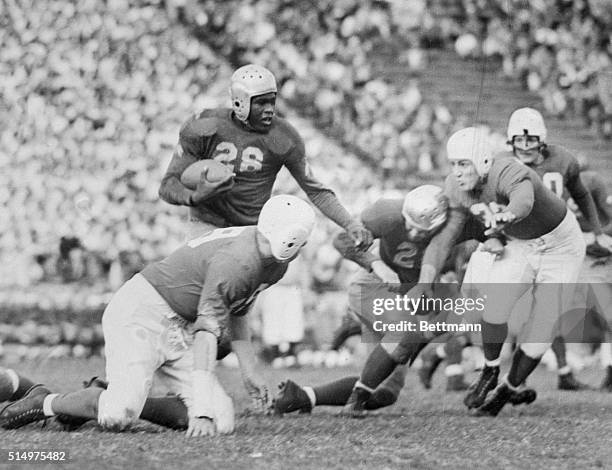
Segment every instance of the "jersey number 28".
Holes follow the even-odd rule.
[[[228,142],[221,142],[216,147],[216,154],[214,157],[215,160],[228,166],[232,166],[235,172],[253,172],[260,171],[262,167],[263,157],[263,153],[261,149],[253,146],[246,147],[241,153],[240,158],[238,158],[238,150],[235,144]]]

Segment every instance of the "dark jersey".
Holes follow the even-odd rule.
[[[583,183],[578,161],[568,150],[563,147],[556,145],[548,145],[544,151],[545,158],[537,165],[527,165],[534,169],[541,178],[545,186],[559,197],[567,201],[571,197],[579,207],[581,211],[590,223],[591,227],[599,224],[596,208],[592,197],[590,193]]]
[[[557,226],[564,218],[567,210],[564,202],[557,197],[545,186],[537,173],[523,164],[511,154],[499,154],[493,160],[492,166],[483,185],[473,191],[464,191],[460,189],[453,174],[446,177],[445,190],[451,208],[462,211],[467,214],[476,209],[472,207],[479,204],[489,204],[493,202],[507,206],[507,210],[516,215],[516,221],[508,226],[504,231],[506,235],[521,239],[530,239],[537,238],[549,232]]]
[[[445,192],[449,200],[449,219],[444,227],[433,239],[425,253],[423,263],[434,267],[438,274],[451,249],[456,243],[463,231],[470,213],[478,212],[478,206],[484,204],[488,205],[492,202],[505,205],[507,209],[516,215],[516,221],[506,227],[503,232],[509,236],[521,239],[533,239],[548,233],[559,225],[567,212],[566,203],[545,187],[537,173],[523,164],[511,154],[496,156],[484,183],[473,191],[464,191],[459,188],[453,173],[447,177],[445,183]]]
[[[344,228],[350,223],[350,216],[338,202],[333,192],[313,177],[306,159],[303,140],[287,121],[279,117],[275,117],[268,133],[255,132],[233,119],[231,109],[220,108],[203,111],[186,122],[181,129],[178,145],[160,188],[160,195],[169,203],[188,205],[191,191],[180,184],[180,176],[187,167],[198,160],[211,159],[224,163],[236,174],[234,186],[229,191],[214,196],[197,206],[190,207],[190,217],[221,227],[251,225],[256,223],[262,207],[270,197],[277,174],[283,166],[287,168],[307,195],[322,212]]]
[[[606,185],[601,175],[594,171],[581,171],[581,180],[591,195],[595,204],[599,220],[601,225],[609,225],[612,221],[612,195],[609,195]],[[583,231],[592,231],[593,227],[581,213],[578,213],[578,220]]]
[[[164,259],[146,267],[141,273],[147,279],[166,301],[173,310],[189,321],[204,318],[205,329],[219,337],[225,328],[228,314],[241,315],[245,314],[259,292],[280,280],[286,271],[288,264],[277,263],[273,258],[262,258],[257,246],[255,226],[218,229],[191,240]]]
[[[379,250],[380,258],[383,262],[397,273],[402,283],[415,283],[418,279],[424,252],[435,232],[421,239],[412,239],[409,235],[402,212],[403,199],[381,199],[363,211],[361,218],[365,227],[370,230],[375,238],[379,239]],[[358,250],[345,234],[339,234],[334,241],[334,245],[347,259],[351,259],[367,269],[376,258],[372,253]],[[470,223],[464,225],[464,231],[458,239],[457,243],[473,237],[478,237],[478,226],[470,217]]]

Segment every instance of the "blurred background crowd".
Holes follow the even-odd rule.
[[[408,175],[439,176],[443,170],[443,141],[464,122],[444,105],[426,103],[419,87],[419,72],[427,66],[427,48],[454,48],[461,57],[495,57],[502,61],[504,73],[521,80],[526,89],[540,93],[548,114],[578,113],[605,138],[612,137],[612,5],[606,0],[539,0],[532,2],[512,0],[325,0],[320,2],[229,0],[85,0],[78,2],[47,0],[5,0],[0,18],[0,193],[0,303],[5,304],[44,302],[94,304],[148,262],[166,255],[183,240],[185,210],[160,202],[157,191],[177,140],[179,127],[191,114],[205,107],[227,105],[227,83],[233,67],[249,62],[262,63],[276,74],[279,84],[279,110],[302,132],[315,172],[355,214],[382,195],[400,194],[412,181]],[[341,262],[330,243],[337,228],[323,221],[304,256],[301,286],[306,293],[305,310],[330,308],[314,294],[341,291],[353,267]],[[405,65],[407,80],[401,88],[376,73],[373,66],[382,52],[399,51],[394,59]],[[283,174],[277,188],[285,192],[298,191],[291,178]],[[70,287],[51,296],[44,286],[62,283]]]

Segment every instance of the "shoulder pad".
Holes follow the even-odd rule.
[[[231,110],[224,108],[217,108],[215,109],[206,109],[196,114],[186,122],[181,128],[180,135],[186,138],[199,137],[206,137],[214,135],[223,124],[224,122],[229,120]]]
[[[292,148],[302,146],[304,145],[301,137],[295,128],[284,119],[279,117],[275,117],[275,124],[267,136],[268,145],[272,153],[279,154],[287,154]]]

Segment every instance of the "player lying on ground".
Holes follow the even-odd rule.
[[[281,384],[281,390],[275,401],[275,411],[280,414],[299,410],[308,412],[316,405],[344,406],[343,414],[356,417],[363,416],[365,411],[391,405],[395,402],[404,383],[404,365],[412,363],[418,353],[434,336],[421,332],[407,333],[398,338],[398,333],[381,333],[375,329],[375,322],[379,319],[370,307],[375,300],[388,298],[393,289],[403,288],[404,292],[418,279],[422,255],[430,240],[447,220],[447,202],[440,187],[425,184],[408,193],[404,200],[380,200],[362,213],[362,221],[375,237],[380,239],[379,258],[367,251],[355,249],[345,235],[341,234],[334,240],[334,244],[345,257],[354,261],[364,268],[352,282],[349,291],[349,309],[361,320],[364,331],[375,344],[359,377],[347,377],[319,387],[300,387],[290,381]],[[400,311],[400,318],[410,319],[410,315]]]
[[[571,285],[576,282],[584,257],[585,243],[573,213],[567,210],[565,203],[544,186],[537,173],[522,164],[511,154],[493,157],[483,129],[473,128],[460,129],[447,142],[448,157],[452,165],[452,173],[446,178],[445,187],[454,220],[449,222],[428,247],[425,254],[418,287],[422,289],[434,281],[441,268],[441,261],[450,250],[469,214],[482,214],[489,234],[505,235],[505,247],[501,239],[491,239],[488,255],[491,259],[488,271],[478,273],[490,283],[492,279],[503,289],[488,296],[482,319],[482,340],[486,363],[477,381],[472,384],[464,401],[468,408],[478,408],[481,414],[496,416],[513,394],[535,368],[552,341],[553,334],[564,305],[558,295],[549,295],[551,290],[540,287],[546,283]],[[523,331],[522,343],[515,352],[509,373],[498,386],[500,353],[508,331],[507,321],[517,301],[531,288],[533,299],[533,306]],[[487,394],[495,388],[493,395],[487,401]],[[536,282],[540,288],[532,290]],[[469,263],[476,259],[477,251]]]
[[[372,243],[371,235],[358,220],[353,220],[332,191],[315,178],[307,161],[303,139],[292,125],[275,113],[277,87],[274,75],[262,65],[251,64],[238,68],[231,77],[230,88],[231,108],[206,109],[186,121],[181,128],[177,147],[159,189],[159,196],[169,204],[189,206],[189,239],[215,228],[256,224],[263,205],[270,197],[277,174],[285,166],[312,202],[321,212],[346,230],[354,243],[367,247]],[[227,177],[211,183],[204,174],[196,186],[188,187],[180,180],[184,172],[190,165],[202,160],[214,160],[228,167]]]
[[[286,271],[288,263],[297,256],[312,231],[315,215],[308,203],[292,196],[276,196],[264,205],[257,226],[236,227],[214,230],[190,241],[162,261],[151,264],[125,284],[114,296],[104,312],[102,323],[105,341],[107,389],[92,387],[76,392],[56,394],[41,386],[35,387],[20,400],[6,406],[0,413],[0,426],[9,430],[50,416],[61,415],[74,418],[95,419],[105,428],[121,430],[142,414],[154,375],[182,400],[189,419],[187,436],[196,436],[231,433],[234,428],[233,404],[219,383],[214,372],[220,344],[229,342],[239,361],[245,386],[250,396],[263,408],[269,401],[268,387],[255,370],[255,355],[249,336],[249,329],[245,315],[259,292],[278,281]]]

